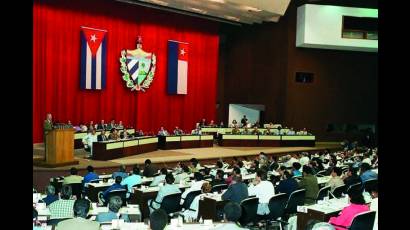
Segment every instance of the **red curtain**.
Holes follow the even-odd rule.
[[[111,119],[122,120],[124,124],[146,131],[156,132],[161,125],[171,130],[177,125],[186,130],[191,130],[200,119],[215,120],[219,36],[217,23],[200,19],[112,1],[90,0],[39,1],[35,0],[33,9],[33,143],[43,142],[42,127],[46,113],[51,112],[55,120],[63,122],[70,120],[74,125],[82,122],[87,123],[92,120],[96,123],[103,119],[107,122]],[[90,91],[80,90],[80,25],[107,30],[107,70],[106,89],[101,91]],[[157,57],[157,69],[151,86],[145,93],[129,91],[121,77],[119,57],[122,49],[135,49],[138,34],[143,37],[143,49],[148,52],[154,52]],[[167,71],[167,40],[177,40],[189,43],[188,95],[168,95],[166,91]]]

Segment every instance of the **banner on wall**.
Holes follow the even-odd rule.
[[[178,95],[187,95],[188,68],[188,43],[170,40],[168,42],[168,93]]]
[[[106,83],[106,35],[107,31],[105,30],[86,27],[82,26],[80,34],[81,40],[81,77],[80,84],[81,89],[98,90],[105,89]]]
[[[133,50],[121,50],[121,56],[120,61],[121,65],[120,70],[123,74],[122,78],[126,82],[126,86],[132,90],[130,91],[141,91],[145,92],[145,89],[149,88],[154,78],[156,67],[156,57],[154,53],[149,53],[142,50],[142,39],[139,35],[137,42],[137,49]]]

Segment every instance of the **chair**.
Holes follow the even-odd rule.
[[[201,190],[196,190],[198,191],[192,191],[188,193],[184,200],[184,202],[182,206],[185,209],[189,209],[191,204],[195,198],[197,196],[201,194]]]
[[[281,194],[274,195],[269,201],[269,210],[270,212],[268,216],[267,214],[267,220],[266,229],[268,230],[269,222],[279,222],[279,226],[281,230],[282,228],[282,223],[287,223],[283,221],[278,220],[279,217],[280,219],[283,215],[284,216],[286,204],[288,200],[288,195],[285,193],[279,193]]]
[[[342,197],[342,193],[346,193],[346,185],[343,185],[336,187],[332,193],[331,194],[336,198],[340,198]]]
[[[242,209],[242,212],[239,222],[242,226],[246,226],[248,224],[252,222],[254,223],[256,222],[258,205],[259,203],[259,198],[255,197],[250,197],[252,198],[248,198],[241,201],[240,205]]]
[[[359,182],[358,183],[350,185],[347,189],[346,192],[348,193],[350,190],[355,191],[361,192],[362,188],[362,184],[363,183]]]
[[[72,191],[72,195],[75,195],[79,200],[82,197],[83,185],[82,183],[74,183],[70,184],[67,184],[71,187]]]
[[[306,189],[300,189],[295,191],[290,194],[288,200],[286,204],[285,210],[285,214],[289,215],[298,213],[297,212],[297,206],[303,206],[304,204]]]
[[[112,196],[119,196],[121,198],[122,202],[122,206],[127,206],[127,202],[126,198],[127,190],[125,189],[115,189],[117,190],[112,190],[108,192],[107,197],[108,200],[107,200],[103,203],[107,204]]]
[[[365,181],[363,185],[363,187],[365,191],[370,193],[370,190],[373,186],[378,184],[378,179],[372,179]]]
[[[322,188],[321,188],[318,193],[316,200],[316,201],[321,200],[325,199],[323,198],[327,196],[328,196],[331,188],[330,186],[326,186]]]
[[[173,213],[181,211],[182,207],[180,204],[181,196],[183,194],[179,193],[174,193],[176,194],[171,194],[164,197],[160,205],[160,209],[163,209],[168,215]]]
[[[98,183],[103,180],[101,179],[95,179],[88,182],[89,183]]]
[[[215,192],[221,193],[221,191],[228,188],[228,185],[226,184],[221,184],[217,185],[214,185],[211,190],[212,193]]]
[[[375,211],[367,211],[356,215],[353,219],[351,225],[347,227],[333,224],[331,225],[336,226],[339,228],[353,230],[361,230],[366,229],[372,230],[374,224],[376,213]]]
[[[47,220],[47,225],[55,226],[60,222],[66,220],[71,219],[73,218],[62,218],[60,219],[51,219]]]
[[[322,177],[327,175],[326,174],[327,170],[322,170],[316,173],[317,178],[318,177]]]

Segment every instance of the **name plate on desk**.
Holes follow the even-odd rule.
[[[219,128],[204,128],[206,127],[200,129],[202,130],[200,131],[205,132],[217,132]]]
[[[181,137],[179,136],[166,136],[166,142],[176,142],[181,140]]]
[[[75,133],[74,135],[74,139],[81,139],[87,135],[87,133]]]
[[[256,135],[225,135],[224,134],[223,139],[232,140],[258,140],[258,136]]]
[[[123,148],[124,144],[124,142],[117,142],[113,143],[107,143],[106,146],[106,150],[114,149]]]
[[[311,135],[313,136],[282,136],[282,140],[315,140],[315,136]]]
[[[200,140],[200,136],[196,135],[192,136],[181,136],[181,141],[194,141],[198,140],[198,141]]]
[[[259,135],[259,140],[280,140],[281,138],[281,136],[264,135]]]
[[[124,147],[126,147],[137,146],[138,144],[138,140],[135,140],[131,141],[125,141],[124,143]]]
[[[135,133],[135,129],[129,129],[126,131],[130,134],[134,134]]]
[[[213,136],[211,135],[203,135],[199,138],[202,140],[213,140]]]
[[[154,138],[148,138],[140,139],[139,141],[139,145],[149,144],[156,143],[158,142],[158,138],[156,137],[152,137]]]

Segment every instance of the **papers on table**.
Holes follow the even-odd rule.
[[[218,201],[222,201],[222,197],[223,191],[221,194],[218,193],[214,194],[216,193],[211,193],[203,194],[203,197],[206,198],[204,197]]]
[[[325,176],[323,177],[317,177],[318,183],[319,184],[326,184],[331,178],[331,176]]]

